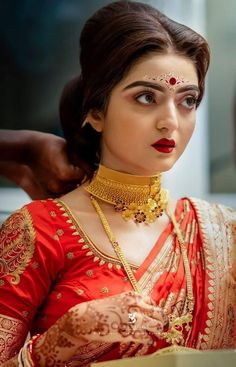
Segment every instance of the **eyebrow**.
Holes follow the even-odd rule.
[[[166,88],[165,88],[159,84],[151,82],[145,81],[135,81],[127,86],[122,90],[125,90],[130,89],[139,86],[144,86],[148,87],[164,92]],[[200,90],[198,86],[194,85],[187,85],[177,89],[177,93],[186,92],[184,91],[194,90],[200,93]]]

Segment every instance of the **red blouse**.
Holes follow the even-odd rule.
[[[52,325],[70,308],[76,304],[121,293],[132,288],[122,267],[119,260],[103,253],[87,236],[80,227],[79,222],[67,209],[62,202],[50,199],[43,201],[34,201],[13,214],[2,226],[0,240],[0,361],[4,361],[16,354],[26,338],[27,333],[43,333]],[[194,348],[235,348],[236,340],[232,327],[233,319],[226,315],[235,305],[231,294],[225,290],[225,294],[214,294],[214,278],[210,278],[215,270],[209,271],[207,262],[210,255],[204,242],[203,233],[200,229],[198,208],[188,199],[181,199],[178,203],[175,215],[185,238],[192,278],[195,301],[193,320],[191,332],[185,340],[185,345]],[[180,315],[184,313],[186,296],[186,280],[182,258],[178,241],[173,231],[173,225],[171,222],[160,236],[149,254],[141,266],[133,269],[144,294],[149,294],[167,313],[171,312]],[[83,366],[92,361],[120,358],[127,356],[150,353],[167,345],[163,340],[157,340],[155,347],[144,348],[140,346],[115,344],[108,345],[92,343],[82,348],[76,363],[70,365]],[[212,338],[210,325],[215,301],[210,299],[216,297],[218,302],[224,297],[225,306],[221,332],[225,337]]]

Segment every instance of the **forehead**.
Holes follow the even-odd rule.
[[[147,55],[140,59],[131,67],[129,71],[123,79],[120,84],[124,85],[125,84],[132,82],[136,80],[146,80],[149,78],[158,78],[163,75],[168,74],[174,75],[187,83],[194,84],[198,85],[198,81],[197,72],[195,66],[191,60],[183,56],[172,54],[157,54],[153,53],[148,55]]]

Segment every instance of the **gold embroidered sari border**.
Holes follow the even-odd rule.
[[[228,256],[229,244],[225,228],[225,219],[224,214],[218,206],[210,204],[203,200],[192,198],[190,198],[198,216],[202,236],[206,270],[208,277],[208,284],[207,288],[208,294],[208,307],[206,323],[203,336],[198,347],[205,349],[218,348],[222,345],[224,338],[224,333],[223,331],[225,327],[224,322],[227,318],[227,311],[226,307],[229,295],[229,291],[223,279],[224,275],[224,271],[223,267],[227,264],[229,260]]]

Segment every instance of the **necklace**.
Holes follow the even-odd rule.
[[[172,314],[168,315],[169,321],[169,326],[168,330],[162,333],[162,337],[169,343],[175,345],[183,342],[184,340],[183,334],[184,328],[188,333],[191,329],[192,316],[194,305],[194,300],[192,282],[190,268],[188,260],[186,248],[184,239],[178,224],[174,215],[170,211],[166,211],[171,220],[174,226],[174,229],[180,245],[185,270],[187,287],[186,306],[186,314],[182,316],[176,316]],[[141,289],[129,264],[125,258],[121,248],[115,237],[101,208],[96,199],[91,195],[91,201],[100,219],[106,234],[115,251],[118,258],[122,264],[132,286],[135,291],[141,294]]]
[[[155,176],[136,176],[112,170],[100,164],[98,170],[90,183],[84,189],[92,195],[92,196],[113,205],[115,210],[121,213],[123,220],[132,220],[136,223],[145,223],[147,224],[153,222],[162,215],[167,206],[168,200],[168,194],[167,190],[162,189],[160,181],[161,175],[159,174]]]

